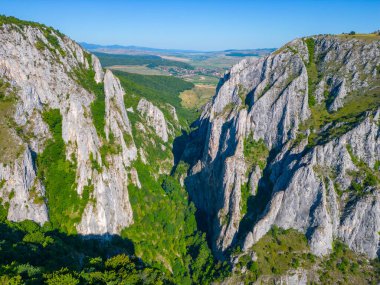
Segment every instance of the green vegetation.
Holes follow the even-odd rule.
[[[284,273],[289,269],[301,267],[306,269],[310,267],[314,258],[310,256],[309,248],[306,237],[301,233],[295,230],[291,229],[286,230],[273,226],[269,233],[263,237],[260,241],[253,246],[252,249],[257,255],[258,259],[257,261],[261,274],[269,275],[271,274],[280,275]]]
[[[71,234],[76,232],[75,223],[79,223],[85,206],[88,202],[89,194],[83,196],[82,198],[77,194],[75,181],[76,175],[76,167],[75,162],[66,160],[66,148],[65,143],[62,138],[62,117],[58,109],[43,112],[43,119],[48,125],[52,134],[53,138],[48,140],[44,150],[37,158],[38,172],[38,176],[43,182],[46,189],[46,197],[48,201],[49,209],[49,217],[53,227]]]
[[[183,91],[180,95],[181,101],[181,105],[186,108],[189,109],[199,109],[206,104],[215,93],[215,87],[211,85],[195,85],[191,90],[187,90]]]
[[[156,168],[151,167],[150,163],[146,165],[138,161],[133,165],[137,169],[142,186],[142,190],[129,184],[129,192],[134,214],[135,223],[122,231],[122,237],[130,239],[135,245],[136,255],[155,267],[167,273],[173,272],[173,277],[177,284],[208,284],[215,279],[229,273],[227,269],[224,273],[220,268],[227,266],[215,262],[210,250],[207,245],[205,235],[198,231],[195,219],[195,208],[193,204],[189,204],[186,192],[175,178],[168,176],[162,176],[156,181],[153,176]]]
[[[53,29],[46,28],[48,29],[43,29],[43,32],[45,37],[49,43],[53,48],[51,49],[50,50],[55,53],[58,51],[62,57],[66,56],[66,53],[62,48],[57,37],[53,32],[54,32]]]
[[[232,102],[228,103],[227,105],[225,105],[223,109],[220,113],[221,116],[224,117],[229,115],[234,109],[236,105],[233,103]]]
[[[30,189],[29,194],[30,198],[32,199],[34,204],[40,205],[44,203],[45,201],[44,197],[40,195],[37,191],[36,187],[34,186]]]
[[[90,67],[91,68],[87,69],[82,66],[78,69],[74,70],[74,76],[78,83],[84,88],[91,93],[95,95],[95,100],[91,104],[91,109],[94,125],[96,129],[99,136],[105,138],[105,133],[104,129],[105,125],[105,104],[104,83],[96,83],[95,79],[95,72],[92,68],[92,61],[91,54],[86,54],[86,58]]]
[[[166,118],[171,118],[171,116],[165,108],[166,103],[168,103],[175,107],[181,124],[182,126],[189,125],[197,118],[198,114],[194,111],[183,107],[181,103],[181,99],[179,96],[181,92],[192,89],[195,86],[191,83],[175,77],[163,76],[153,76],[134,74],[116,71],[115,74],[119,79],[124,89],[127,93],[125,97],[126,103],[126,107],[136,107],[138,102],[138,98],[145,98],[160,108],[164,113]]]
[[[241,101],[241,104],[245,104],[246,100],[246,98],[248,91],[242,84],[239,84],[237,88],[238,88],[238,95]]]
[[[252,167],[256,166],[256,165],[260,167],[261,171],[262,170],[266,167],[267,159],[269,155],[269,150],[265,144],[263,139],[255,140],[254,140],[252,136],[248,136],[244,141],[244,149],[243,151],[245,160],[248,166],[247,169],[252,172]]]
[[[121,145],[117,144],[116,144],[114,136],[112,132],[110,132],[108,141],[104,141],[103,144],[100,149],[100,152],[103,164],[107,167],[109,167],[109,163],[107,159],[107,155],[110,154],[116,154],[121,153],[122,149],[121,150]],[[98,168],[100,167],[95,167]]]
[[[380,171],[380,161],[376,161],[374,165],[374,170],[376,171]]]
[[[357,254],[352,251],[343,243],[338,240],[334,242],[332,254],[321,260],[318,272],[320,281],[323,284],[376,284],[380,281],[378,273],[373,268],[379,266],[379,260],[377,259],[372,261],[371,264],[367,261],[365,257]]]
[[[365,195],[365,191],[367,187],[375,187],[380,185],[380,172],[370,168],[364,161],[359,158],[355,156],[350,145],[346,145],[347,151],[349,152],[351,159],[355,165],[358,169],[358,171],[353,171],[349,173],[352,178],[350,189],[354,195],[354,197],[359,196],[359,197]]]
[[[51,32],[51,31],[58,35],[60,38],[64,37],[64,35],[59,31],[53,28],[36,22],[20,20],[20,19],[10,16],[0,15],[0,26],[4,25],[5,24],[12,24],[22,28],[25,27],[33,27],[38,28],[42,30],[47,30]]]
[[[0,284],[116,284],[174,284],[171,278],[160,271],[145,264],[133,255],[133,246],[129,241],[116,237],[110,238],[106,242],[95,238],[83,238],[79,236],[68,236],[54,230],[48,222],[42,227],[31,221],[17,223],[1,220],[0,225]]]
[[[308,63],[306,64],[308,76],[308,99],[309,107],[311,107],[315,105],[316,104],[316,100],[314,95],[315,93],[317,82],[318,77],[318,73],[317,66],[315,60],[315,43],[314,39],[310,38],[308,38],[304,40],[306,44],[308,49],[309,59]]]
[[[214,260],[203,233],[197,230],[194,205],[189,203],[186,191],[179,183],[179,178],[188,171],[185,165],[178,167],[173,176],[161,174],[171,172],[173,155],[171,150],[173,141],[163,143],[154,132],[146,126],[147,132],[143,132],[136,127],[145,120],[137,112],[128,114],[132,127],[132,135],[137,148],[142,148],[147,162],[143,163],[141,157],[131,165],[137,170],[142,189],[129,182],[128,189],[134,216],[134,224],[122,230],[122,237],[127,238],[133,242],[135,249],[136,255],[149,264],[163,271],[172,276],[176,284],[208,284],[213,280],[220,278],[229,272],[225,264],[218,263]],[[184,108],[180,104],[179,93],[188,88],[192,88],[192,84],[173,77],[151,76],[144,76],[133,74],[117,73],[126,92],[125,101],[126,107],[136,107],[139,100],[144,97],[161,107],[169,103],[176,107],[182,126],[186,123],[185,119],[189,118]],[[170,114],[163,108],[165,118],[171,118]]]
[[[215,86],[215,89],[218,83],[220,78],[212,75],[196,74],[193,75],[189,77],[188,78],[187,76],[185,80],[190,82],[196,85],[206,85]]]
[[[14,121],[13,117],[15,110],[15,106],[17,101],[16,94],[16,90],[7,82],[0,79],[0,162],[5,164],[14,162],[15,159],[20,156],[24,149],[24,148],[14,129],[18,129],[17,125]]]
[[[245,160],[247,167],[248,175],[251,174],[255,167],[258,166],[262,171],[265,169],[269,155],[269,150],[265,144],[263,139],[254,140],[252,136],[248,136],[244,141],[244,149],[243,151]],[[247,213],[248,205],[248,201],[251,195],[248,182],[241,186],[241,212],[243,216]]]
[[[371,42],[380,40],[380,34],[373,33],[369,34],[362,34],[357,33],[353,34],[344,34],[338,35],[339,38],[347,40],[348,39],[357,39],[369,43]]]
[[[249,254],[244,254],[240,256],[233,275],[232,280],[237,283],[243,279],[246,285],[256,281],[260,282],[266,280],[267,284],[271,284],[271,280],[281,275],[288,274],[289,271],[299,268],[309,270],[308,281],[311,284],[376,284],[379,280],[380,276],[375,270],[379,265],[378,259],[374,260],[371,265],[364,256],[355,253],[350,250],[342,243],[338,241],[334,241],[333,252],[329,255],[322,258],[315,256],[311,253],[305,236],[301,233],[292,229],[285,230],[273,225],[273,228],[252,247],[252,251],[256,252],[257,260],[253,262]],[[244,274],[239,273],[244,266],[248,269]]]
[[[310,253],[306,237],[301,233],[292,229],[286,230],[273,226],[271,230],[252,247],[252,251],[254,251],[257,257],[257,261],[252,261],[251,257],[247,254],[240,256],[238,264],[236,266],[234,276],[235,279],[244,278],[246,285],[256,281],[262,276],[279,276],[284,274],[289,270],[301,267],[307,269],[311,267],[317,258]],[[244,266],[248,269],[242,276],[239,272]]]
[[[247,213],[248,207],[248,200],[251,195],[250,188],[249,190],[249,185],[250,184],[246,183],[241,186],[241,216],[243,216]]]
[[[41,51],[45,49],[45,45],[43,41],[39,39],[35,44],[36,48]]]
[[[380,106],[380,91],[379,87],[374,89],[362,91],[362,94],[356,94],[354,93],[347,96],[345,101],[343,107],[332,113],[328,112],[326,104],[318,104],[311,108],[311,117],[300,126],[301,133],[309,129],[312,131],[308,139],[309,141],[309,146],[313,146],[318,144],[322,144],[334,138],[339,137],[353,128],[364,119],[365,112],[374,110]],[[328,124],[330,124],[328,128],[321,129]]]
[[[63,56],[67,55],[60,45],[57,36],[62,38],[65,36],[60,32],[52,28],[39,23],[29,21],[25,21],[18,19],[14,17],[8,17],[0,14],[0,26],[7,24],[11,24],[15,25],[20,28],[28,27],[32,27],[40,29],[49,43],[53,47],[51,48],[44,43],[40,40],[37,41],[35,45],[38,50],[42,50],[48,48],[54,55],[58,51],[62,57]]]
[[[159,75],[170,76],[170,73],[163,70],[149,68],[149,67],[142,65],[115,65],[115,66],[108,67],[113,70],[125,72],[130,73],[145,75]]]
[[[165,59],[159,56],[151,55],[136,55],[116,54],[94,53],[99,59],[103,67],[118,65],[145,65],[150,68],[154,68],[159,66],[163,66],[176,67],[186,69],[194,69],[194,67],[189,64],[184,62]]]
[[[268,90],[269,92],[269,90],[271,87],[272,86],[268,83],[264,88],[262,92],[257,96],[257,100],[263,96]]]

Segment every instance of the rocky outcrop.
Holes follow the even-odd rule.
[[[123,98],[125,93],[120,84],[119,80],[114,76],[110,70],[107,70],[104,79],[105,98],[106,108],[106,120],[105,133],[109,140],[111,133],[116,144],[121,146],[121,152],[115,155],[110,155],[106,157],[109,167],[103,165],[101,173],[93,173],[95,203],[88,203],[83,215],[81,223],[78,226],[78,231],[83,234],[103,234],[107,233],[116,234],[133,222],[133,212],[129,200],[129,196],[127,187],[128,183],[128,174],[127,167],[131,167],[131,161],[137,158],[137,150],[133,143],[128,146],[124,140],[124,134],[131,136],[131,128],[125,108]]]
[[[355,128],[339,138],[321,146],[317,146],[303,156],[298,156],[295,152],[284,156],[295,157],[284,164],[280,163],[277,167],[273,164],[273,172],[281,172],[274,182],[273,191],[274,195],[271,203],[268,207],[268,213],[254,226],[253,231],[246,236],[244,247],[247,249],[262,237],[269,229],[272,223],[284,228],[295,228],[308,233],[311,248],[316,255],[323,255],[329,253],[332,248],[332,243],[335,238],[339,238],[346,242],[354,250],[368,254],[372,258],[377,256],[379,238],[376,234],[379,229],[378,221],[380,214],[378,207],[378,189],[367,189],[368,193],[362,198],[356,198],[352,209],[345,205],[344,200],[350,199],[347,192],[341,200],[335,188],[348,189],[351,184],[351,174],[358,170],[347,149],[347,145],[356,145],[354,155],[363,159],[367,155],[372,159],[367,161],[371,166],[371,161],[378,160],[380,152],[376,149],[380,142],[378,135],[379,129],[376,121],[369,117]],[[279,199],[273,198],[281,193],[283,197]],[[366,233],[366,237],[362,237],[362,233]],[[346,223],[350,224],[349,230]]]
[[[152,104],[152,103],[143,98],[139,101],[137,108],[141,115],[145,118],[146,122],[149,127],[153,128],[157,136],[161,138],[164,142],[168,142],[168,127],[164,115],[160,109]]]
[[[320,36],[294,40],[266,58],[246,59],[236,65],[224,76],[213,99],[206,107],[198,123],[198,129],[193,133],[182,158],[191,165],[185,184],[207,227],[214,251],[221,259],[228,248],[239,244],[247,251],[274,225],[285,228],[295,228],[306,234],[312,251],[317,255],[325,255],[331,251],[333,240],[339,238],[349,245],[351,249],[375,258],[379,249],[378,222],[380,218],[378,209],[379,175],[373,168],[380,159],[379,105],[378,92],[380,85],[380,44],[378,40],[365,41],[337,36]],[[264,171],[260,171],[255,163],[249,161],[260,155],[259,150],[249,150],[247,141],[262,141],[270,151]],[[359,107],[368,112],[359,112],[352,106],[356,99],[367,104]],[[314,119],[319,117],[322,111],[325,122],[318,125]],[[375,178],[370,184],[363,181],[369,177]],[[243,206],[248,202],[248,213],[243,212]],[[249,201],[243,192],[246,187],[249,193]]]
[[[179,121],[178,118],[176,110],[176,108],[170,104],[167,104],[167,108],[168,106],[169,111],[173,118],[175,122],[178,122]]]
[[[48,221],[48,212],[45,202],[43,198],[45,194],[45,189],[36,176],[36,168],[31,151],[27,146],[25,151],[17,161],[12,165],[0,165],[0,178],[3,185],[1,188],[1,199],[9,204],[8,219],[14,221],[33,220],[42,225]]]
[[[73,41],[50,28],[40,25],[27,25],[5,24],[0,27],[0,76],[2,80],[9,83],[16,92],[12,95],[17,98],[13,118],[17,127],[24,136],[17,132],[18,138],[25,146],[25,151],[10,164],[0,164],[0,175],[2,187],[1,196],[3,205],[8,207],[8,219],[15,221],[30,219],[42,224],[48,220],[49,201],[45,198],[45,188],[42,181],[37,177],[36,157],[44,150],[47,140],[52,137],[49,128],[42,118],[43,111],[50,109],[59,109],[62,119],[62,137],[65,143],[67,160],[75,161],[76,171],[76,191],[81,196],[85,188],[91,189],[88,203],[84,210],[81,220],[76,226],[80,234],[116,234],[134,221],[128,193],[128,178],[132,161],[137,158],[137,150],[132,139],[125,140],[126,136],[132,138],[131,127],[124,104],[124,92],[118,79],[109,71],[104,73],[99,61],[95,56],[89,54]],[[77,73],[93,70],[94,82],[104,86],[105,114],[104,138],[97,132],[92,115],[91,105],[97,95],[81,84]],[[57,39],[58,45],[49,41],[47,34]],[[106,152],[107,147],[114,147],[114,151]],[[136,181],[138,181],[137,173],[133,172]]]

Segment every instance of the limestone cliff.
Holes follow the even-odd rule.
[[[104,72],[98,59],[84,50],[77,44],[54,29],[39,24],[20,22],[14,23],[5,23],[0,28],[0,57],[1,133],[2,131],[0,169],[1,203],[8,211],[8,219],[14,221],[29,219],[42,224],[50,220],[50,205],[44,178],[39,173],[37,162],[41,154],[49,144],[58,143],[44,117],[46,111],[58,109],[61,117],[61,132],[65,147],[66,164],[74,169],[75,179],[73,196],[77,195],[81,205],[78,210],[67,208],[66,214],[73,217],[73,222],[77,231],[82,234],[111,234],[120,233],[121,229],[133,223],[133,214],[129,199],[128,188],[128,176],[131,175],[136,183],[139,181],[137,171],[131,167],[132,161],[136,160],[138,154],[132,135],[132,129],[124,104],[125,93],[118,79],[108,70]]]
[[[378,255],[380,222],[379,191],[380,132],[379,128],[380,104],[380,42],[377,36],[367,38],[325,35],[294,40],[265,58],[245,59],[233,67],[220,82],[216,95],[206,107],[198,122],[198,129],[191,134],[191,139],[183,155],[183,160],[191,165],[185,184],[206,225],[215,252],[222,258],[229,248],[239,245],[247,252],[274,225],[287,229],[294,228],[306,234],[313,253],[320,256],[330,253],[334,239],[341,239],[352,249],[374,258]]]

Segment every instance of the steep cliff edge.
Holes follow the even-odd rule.
[[[124,92],[118,79],[109,71],[104,73],[97,58],[84,51],[81,47],[57,31],[39,24],[20,21],[8,18],[0,27],[0,64],[2,119],[7,138],[2,140],[2,159],[0,169],[2,203],[8,210],[8,219],[14,221],[29,219],[42,224],[49,221],[57,227],[70,232],[78,232],[84,234],[119,234],[122,229],[134,222],[127,188],[131,162],[137,158],[137,151],[133,139],[126,141],[127,136],[131,137],[131,127],[124,104]],[[10,144],[13,151],[8,150]]]
[[[294,40],[266,58],[243,60],[224,76],[212,101],[206,107],[183,155],[183,160],[191,165],[185,183],[209,234],[214,251],[222,258],[226,257],[228,250],[240,245],[247,253],[274,225],[286,229],[296,229],[305,234],[313,253],[319,256],[330,254],[334,239],[340,239],[356,252],[364,253],[371,258],[378,257],[380,222],[379,193],[380,139],[379,122],[380,108],[380,36],[372,35],[367,37],[333,36],[325,35]]]

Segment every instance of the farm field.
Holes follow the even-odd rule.
[[[182,106],[189,109],[199,109],[210,100],[210,98],[214,95],[215,91],[215,86],[213,85],[208,85],[196,84],[192,89],[183,91],[180,95],[181,101]]]

